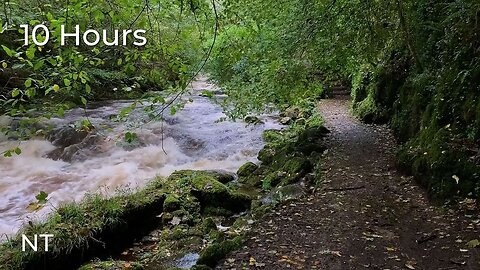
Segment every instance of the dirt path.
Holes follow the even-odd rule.
[[[302,200],[284,206],[275,212],[269,214],[260,221],[249,234],[249,239],[244,247],[219,264],[218,269],[423,269],[480,269],[480,247],[470,248],[465,244],[474,239],[480,239],[480,217],[476,215],[469,215],[465,212],[454,212],[435,207],[427,200],[427,196],[412,180],[397,173],[394,167],[394,141],[387,128],[362,124],[348,114],[348,100],[323,100],[319,106],[325,118],[327,127],[332,131],[327,142],[329,149],[324,161],[325,178],[326,183],[313,194]]]

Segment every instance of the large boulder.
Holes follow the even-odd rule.
[[[77,144],[83,141],[87,136],[88,132],[83,130],[79,130],[69,126],[64,126],[66,127],[61,127],[57,128],[52,131],[47,135],[47,139],[54,145],[61,148],[65,148],[69,146]]]
[[[197,198],[201,205],[202,209],[215,207],[218,208],[222,208],[234,212],[240,212],[245,210],[249,207],[251,200],[249,196],[236,192],[232,190],[217,180],[216,175],[206,171],[183,170],[177,171],[170,175],[170,176],[166,181],[182,194],[190,194]]]

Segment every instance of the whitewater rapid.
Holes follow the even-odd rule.
[[[0,134],[0,152],[19,146],[22,150],[21,155],[9,157],[0,156],[0,230],[0,241],[13,234],[24,224],[30,220],[42,219],[55,207],[63,203],[82,200],[86,193],[97,193],[112,195],[119,190],[134,189],[145,186],[148,181],[157,176],[167,176],[176,170],[185,169],[208,169],[235,172],[244,162],[256,160],[257,153],[263,146],[261,135],[264,129],[281,128],[274,116],[261,116],[262,124],[248,125],[241,121],[218,121],[225,117],[221,107],[199,93],[204,90],[220,91],[203,77],[190,85],[191,94],[184,97],[188,101],[183,110],[172,116],[168,116],[165,121],[153,121],[132,129],[138,136],[139,144],[133,147],[124,147],[121,142],[122,136],[130,125],[125,122],[115,122],[110,120],[112,115],[118,114],[119,110],[129,105],[131,101],[111,101],[87,110],[88,119],[100,130],[89,140],[75,146],[74,155],[67,159],[52,158],[52,153],[60,149],[45,138],[37,138],[25,141],[9,140],[4,134]],[[64,117],[48,120],[58,127],[66,126],[86,117],[84,109],[74,109],[66,112]],[[49,200],[45,208],[31,213],[27,208],[30,203],[36,201],[35,197],[41,190],[49,193]],[[0,120],[0,125],[8,125],[9,121],[5,117]]]

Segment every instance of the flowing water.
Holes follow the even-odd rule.
[[[245,161],[256,161],[256,155],[263,145],[261,134],[264,129],[280,128],[273,116],[261,116],[262,124],[248,125],[240,121],[217,121],[225,116],[220,107],[207,98],[200,96],[199,91],[205,90],[218,91],[207,79],[201,78],[190,85],[191,95],[187,96],[192,102],[187,103],[184,109],[163,121],[149,122],[134,130],[139,140],[132,144],[125,145],[120,139],[130,123],[110,121],[112,115],[118,114],[119,110],[129,105],[129,101],[118,101],[106,102],[86,111],[88,118],[100,131],[82,134],[66,126],[87,116],[81,108],[68,111],[62,119],[52,119],[48,122],[59,128],[50,139],[33,139],[26,141],[8,140],[5,135],[0,135],[0,152],[19,146],[22,150],[22,155],[6,158],[0,156],[0,233],[3,238],[16,232],[21,225],[30,220],[43,218],[54,207],[64,202],[81,200],[85,194],[91,192],[109,195],[119,189],[143,187],[154,176],[167,176],[178,169],[209,169],[235,172]],[[50,194],[47,206],[36,212],[30,212],[26,209],[30,203],[36,201],[35,197],[41,190]],[[2,118],[0,123],[5,125],[9,122],[7,118]]]

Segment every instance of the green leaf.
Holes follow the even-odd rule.
[[[20,94],[20,90],[18,89],[14,89],[12,92],[11,96],[14,98],[18,96]]]
[[[6,21],[5,24],[4,23],[0,30],[0,34],[2,34],[8,27],[8,25]]]
[[[6,150],[3,154],[4,157],[12,157],[12,151],[10,150]]]
[[[57,112],[57,114],[59,117],[63,117],[65,112],[63,108],[59,108]]]
[[[28,59],[33,59],[35,56],[36,49],[33,45],[32,47],[28,48],[26,52],[26,55]]]
[[[43,204],[47,202],[48,201],[47,197],[48,199],[48,193],[44,192],[45,191],[40,191],[35,197],[38,201],[38,203]]]
[[[22,152],[22,150],[18,147],[17,146],[14,150],[15,154],[20,155]]]
[[[31,79],[27,79],[24,84],[26,88],[27,87],[28,88],[29,86],[30,88],[32,84],[32,80]]]
[[[15,51],[14,51],[3,45],[1,45],[3,49],[9,57],[13,57],[15,55]]]
[[[91,87],[87,84],[86,83],[85,88],[86,93],[90,94],[91,92]]]
[[[34,64],[34,71],[36,71],[43,67],[44,64],[44,60],[41,60],[37,62]]]
[[[3,61],[2,66],[4,69],[7,68],[8,65],[5,61],[4,63]]]
[[[57,61],[56,60],[52,58],[48,58],[47,60],[52,66],[56,66],[57,65]]]
[[[60,89],[59,85],[56,84],[52,86],[52,89],[56,92],[58,92]]]
[[[127,143],[131,143],[137,140],[138,138],[137,134],[135,133],[130,132],[126,132],[124,138]]]
[[[85,97],[82,96],[81,99],[82,104],[85,106],[87,105],[87,101]]]
[[[71,85],[71,81],[69,79],[65,78],[63,81],[65,85],[66,87],[67,85],[67,87]]]
[[[36,95],[36,91],[35,88],[30,88],[26,90],[25,93],[28,98],[32,98]]]

